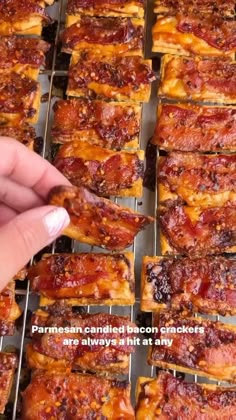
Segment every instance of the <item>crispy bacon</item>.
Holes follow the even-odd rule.
[[[32,318],[32,325],[40,327],[75,327],[79,329],[78,332],[58,332],[54,333],[46,332],[42,334],[39,332],[34,332],[32,340],[32,344],[28,346],[27,353],[28,364],[32,368],[37,368],[49,370],[56,368],[64,370],[65,368],[85,370],[91,372],[120,374],[121,373],[127,373],[129,362],[129,355],[135,351],[135,347],[130,344],[135,336],[134,332],[129,332],[128,328],[134,330],[135,324],[131,323],[127,317],[120,317],[116,315],[110,315],[105,313],[87,314],[82,315],[74,313],[69,308],[57,307],[59,308],[50,307],[50,312],[37,311]],[[67,345],[63,342],[70,339],[77,340],[77,343]],[[105,328],[109,328],[108,332],[96,330],[98,328]],[[100,340],[108,340],[107,345]],[[122,327],[122,332],[118,331]]]
[[[162,13],[175,14],[178,12],[182,12],[198,14],[199,13],[205,13],[209,15],[213,14],[217,16],[230,17],[235,15],[235,0],[155,0],[155,4],[154,11],[157,13]]]
[[[6,336],[4,335],[10,336],[14,334],[15,326],[15,320],[21,315],[21,311],[20,307],[16,304],[15,299],[15,282],[11,281],[0,293],[0,336]]]
[[[5,353],[1,352],[0,355],[0,391],[1,389],[0,396],[0,414],[3,414],[10,395],[11,390],[13,382],[14,373],[17,366],[17,357],[15,354],[9,353]]]
[[[169,208],[161,208],[159,218],[162,234],[162,239],[161,244],[163,253],[182,254],[192,256],[202,256],[214,254],[219,254],[223,252],[234,252],[236,243],[236,215],[235,206],[222,207],[206,209],[202,209],[198,207],[189,207],[181,205],[176,205]],[[168,244],[167,249],[164,240]]]
[[[67,14],[72,15],[76,15],[81,14],[99,16],[137,16],[142,17],[144,14],[144,0],[68,0],[67,5]]]
[[[100,101],[91,101],[80,99],[73,99],[65,101],[61,100],[57,102],[54,107],[54,123],[52,131],[54,141],[63,143],[68,141],[77,140],[86,140],[89,144],[114,149],[120,149],[127,146],[137,146],[137,140],[140,128],[140,106],[128,103],[111,103]]]
[[[79,21],[68,27],[64,31],[62,35],[62,41],[63,51],[70,53],[74,50],[83,50],[87,48],[92,49],[98,56],[102,53],[128,55],[142,55],[143,45],[143,21],[133,20],[131,18],[103,17],[96,17],[82,16]]]
[[[0,69],[8,69],[14,67],[15,64],[29,65],[34,68],[38,68],[45,64],[45,54],[49,49],[50,45],[44,41],[39,39],[33,38],[21,38],[14,36],[9,37],[0,37],[0,50],[1,58]]]
[[[53,418],[58,419],[75,419],[86,420],[94,418],[99,419],[112,419],[116,420],[121,419],[130,420],[134,420],[134,413],[130,399],[130,385],[126,382],[97,377],[93,375],[78,374],[72,373],[61,373],[43,372],[37,371],[33,376],[31,382],[23,393],[23,401],[22,420],[48,420]]]
[[[177,313],[163,313],[154,316],[154,326],[158,327],[158,332],[153,334],[153,344],[149,353],[149,363],[157,366],[176,370],[220,380],[224,380],[236,383],[236,327],[232,325],[201,318],[187,318]],[[172,345],[168,346],[166,342],[160,344],[160,340],[164,339],[173,340]]]
[[[187,104],[186,105],[163,104],[158,107],[158,116],[157,123],[154,135],[151,142],[158,145],[161,149],[168,150],[193,151],[201,151],[236,150],[236,108],[226,107],[219,107],[199,106]]]
[[[142,271],[142,294],[141,309],[147,311],[179,310],[182,311],[225,315],[236,315],[236,289],[235,285],[236,275],[236,260],[218,256],[194,259],[184,258],[178,259],[174,259],[158,257],[144,257]]]
[[[93,191],[97,194],[103,196],[115,195],[120,196],[131,196],[142,197],[142,181],[144,169],[144,156],[142,151],[132,152],[115,152],[95,146],[89,145],[84,142],[78,142],[66,144],[60,148],[55,160],[54,164],[59,171],[70,180],[72,184],[78,186],[82,185]]]
[[[172,419],[181,417],[181,420],[190,420],[201,419],[213,420],[228,419],[236,417],[236,392],[235,387],[226,387],[185,382],[181,379],[173,376],[168,372],[160,371],[157,378],[148,378],[142,377],[138,379],[137,396],[136,420],[142,420],[146,418],[165,418]]]
[[[155,76],[151,68],[151,64],[150,60],[144,60],[137,56],[128,56],[124,57],[116,56],[109,57],[105,56],[98,56],[91,52],[83,52],[78,55],[72,55],[72,60],[69,72],[69,78],[67,94],[71,96],[82,96],[105,99],[128,100],[126,99],[142,102],[149,102],[151,82],[155,80]]]
[[[110,304],[132,304],[134,299],[134,274],[133,255],[129,253],[123,254],[107,254],[83,253],[81,254],[61,254],[47,255],[43,256],[42,260],[28,270],[28,277],[31,282],[31,289],[40,293],[43,298],[47,298],[47,303],[54,303],[54,301],[59,299],[80,304],[103,304],[108,302]]]
[[[32,150],[33,150],[34,146],[34,143],[36,139],[36,133],[34,127],[31,126],[27,124],[26,123],[21,126],[1,126],[1,122],[0,125],[0,136],[9,137],[13,138],[19,141],[26,146]]]
[[[162,204],[168,203],[170,201],[174,201],[191,206],[211,207],[229,205],[236,205],[236,155],[231,154],[225,155],[202,155],[194,153],[173,152],[165,157],[159,157],[158,171],[159,199]]]
[[[73,187],[61,186],[53,189],[50,194],[49,201],[50,204],[65,207],[70,215],[71,221],[70,225],[65,229],[64,234],[81,241],[87,243],[100,246],[112,250],[122,250],[132,244],[136,234],[147,225],[154,220],[150,217],[134,212],[127,208],[118,205],[104,198],[100,198],[83,187]]]
[[[31,28],[38,25],[40,21],[41,22],[49,23],[51,20],[45,11],[45,7],[36,0],[28,0],[23,2],[20,0],[1,0],[0,5],[0,35],[10,35],[20,33],[24,33],[25,30],[27,35]]]
[[[197,16],[193,14],[189,15],[180,14],[177,18],[177,30],[184,33],[194,34],[197,37],[204,40],[211,46],[220,50],[224,51],[228,51],[235,52],[236,48],[236,22],[234,19],[230,20],[225,20],[221,17],[197,15]]]
[[[23,111],[26,117],[32,117],[36,113],[36,109],[34,108],[35,100],[39,92],[39,83],[23,75],[20,75],[14,72],[12,72],[8,74],[1,75],[0,82],[0,112],[9,113],[20,113],[20,115]]]
[[[162,80],[159,91],[159,95],[164,95],[175,98],[186,99],[190,98],[194,100],[212,101],[217,102],[232,103],[236,103],[236,63],[222,57],[213,58],[187,57],[165,55],[163,59],[162,74]]]

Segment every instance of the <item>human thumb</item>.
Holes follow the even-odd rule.
[[[30,210],[18,215],[8,223],[4,225],[0,228],[0,290],[2,290],[15,274],[30,260],[32,256],[38,252],[44,247],[52,242],[55,238],[59,236],[65,227],[69,224],[70,220],[67,211],[63,208],[51,206],[44,206]]]

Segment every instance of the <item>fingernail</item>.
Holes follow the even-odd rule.
[[[46,228],[46,229],[51,237],[57,236],[65,227],[69,225],[70,221],[69,215],[65,209],[61,207],[59,207],[49,212],[49,213],[44,216],[43,221]]]

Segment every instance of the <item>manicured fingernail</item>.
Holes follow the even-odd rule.
[[[47,214],[44,217],[43,221],[46,228],[51,238],[52,237],[57,236],[65,227],[69,225],[70,221],[69,215],[65,209],[61,207],[58,207],[51,211]]]

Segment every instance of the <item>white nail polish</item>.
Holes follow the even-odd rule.
[[[52,237],[57,236],[65,227],[69,225],[70,221],[69,215],[65,209],[61,207],[58,207],[53,210],[44,216],[43,221],[47,231],[51,238]]]

